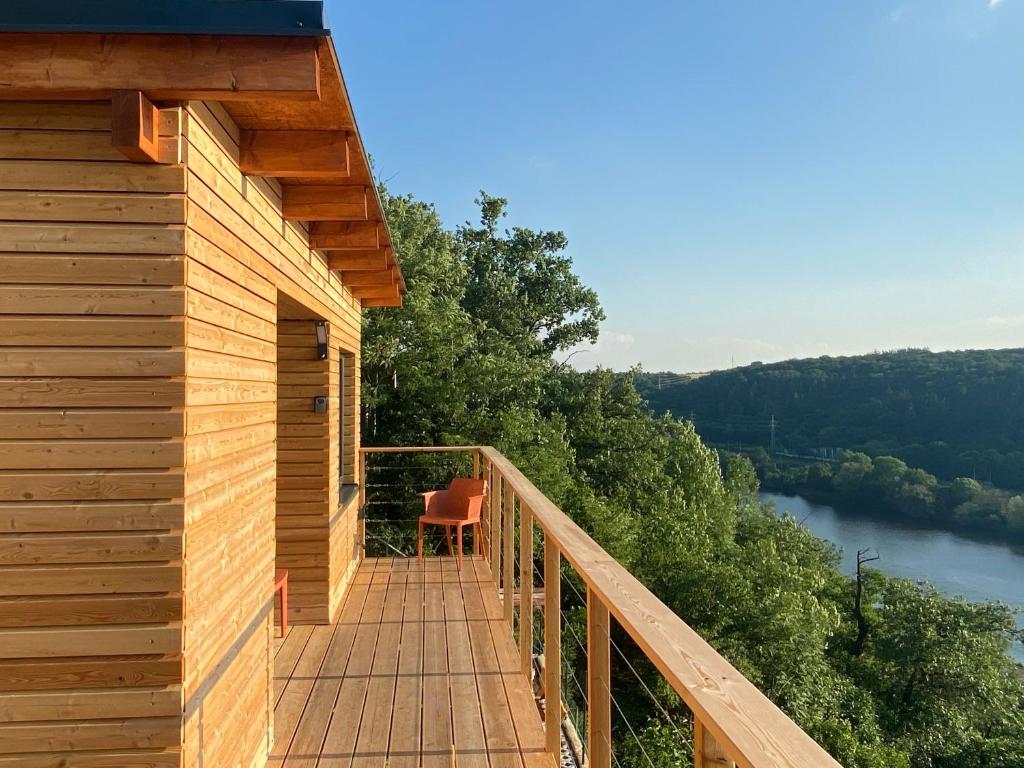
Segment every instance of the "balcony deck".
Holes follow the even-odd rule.
[[[461,575],[451,558],[428,558],[421,569],[414,558],[365,559],[355,576],[337,625],[292,626],[286,639],[278,642],[275,663],[275,742],[268,766],[336,768],[343,766],[405,768],[553,768],[555,762],[546,751],[542,721],[530,687],[520,671],[520,655],[509,632],[486,560],[466,557]]]

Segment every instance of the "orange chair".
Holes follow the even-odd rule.
[[[455,554],[452,549],[451,528],[457,528],[457,554],[458,570],[462,570],[463,540],[463,526],[474,525],[474,553],[479,552],[481,539],[480,517],[486,492],[486,481],[466,478],[454,478],[447,490],[425,492],[421,494],[424,498],[425,514],[420,517],[418,523],[418,559],[422,563],[423,551],[423,530],[425,524],[444,525],[449,555]]]

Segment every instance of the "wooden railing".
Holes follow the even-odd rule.
[[[548,712],[560,712],[561,692],[561,663],[560,576],[563,557],[586,585],[587,739],[589,768],[612,768],[611,628],[613,619],[625,630],[692,712],[695,768],[840,768],[838,763],[715,650],[550,501],[503,454],[488,446],[460,446],[456,447],[366,448],[361,450],[360,473],[365,478],[366,454],[447,451],[472,452],[475,476],[487,479],[489,492],[483,523],[484,552],[497,588],[503,596],[504,617],[514,635],[515,551],[516,525],[519,532],[519,605],[533,605],[533,526],[542,529],[544,549],[544,690]],[[520,611],[519,640],[523,674],[532,679],[533,611]],[[557,757],[561,744],[561,717],[547,717],[545,724],[547,749]]]

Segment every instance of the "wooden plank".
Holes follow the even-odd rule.
[[[116,148],[111,145],[109,133],[60,131],[54,130],[0,130],[0,160],[46,160],[51,162],[68,160],[77,161],[104,161],[108,162],[125,161],[124,157]]]
[[[0,252],[0,283],[73,285],[78,286],[101,285],[140,285],[173,286],[184,284],[185,260],[181,258],[163,258],[135,254],[109,257],[100,255],[66,255],[39,252],[27,255]]]
[[[182,165],[172,166],[138,165],[122,162],[120,157],[118,162],[68,161],[55,162],[51,159],[35,160],[0,160],[0,189],[45,192],[118,192],[185,193],[186,168]],[[0,105],[0,117],[3,109],[17,105],[9,102]],[[110,134],[103,134],[105,141]]]
[[[424,659],[423,654],[424,626],[423,613],[424,585],[424,570],[416,564],[411,564],[407,575],[404,612],[402,622],[398,672],[387,759],[390,768],[420,768],[420,739],[422,720]]]
[[[274,659],[274,679],[272,699],[273,706],[276,707],[291,677],[305,647],[312,633],[313,625],[290,626],[287,637],[279,639],[279,643]]]
[[[0,697],[0,722],[63,721],[71,721],[91,719],[99,712],[106,718],[172,717],[180,715],[181,703],[181,690],[177,685],[158,689],[131,689],[72,692],[59,691],[6,693]]]
[[[0,627],[8,628],[54,626],[74,626],[116,624],[166,623],[182,620],[182,599],[178,594],[163,596],[158,595],[135,596],[129,595],[69,597],[28,597],[0,598]]]
[[[6,470],[27,469],[88,469],[93,470],[110,469],[183,467],[184,447],[181,440],[170,439],[154,440],[136,439],[114,440],[107,439],[85,440],[0,440],[0,466]]]
[[[149,223],[184,224],[186,208],[185,196],[176,195],[105,192],[95,193],[88,192],[14,191],[0,191],[0,219],[17,221],[68,222]]]
[[[36,223],[0,222],[0,251],[30,253],[127,254],[183,255],[185,251],[185,228],[179,225],[100,224],[86,223]]]
[[[522,676],[519,663],[519,656],[513,640],[504,623],[494,584],[486,573],[486,566],[479,558],[473,557],[473,566],[476,573],[481,574],[475,580],[489,625],[491,640],[507,702],[514,724],[520,756],[525,768],[554,768],[560,761],[557,757],[554,761],[545,749],[544,734],[537,705],[533,695],[532,687]]]
[[[66,347],[162,347],[179,346],[184,343],[184,322],[180,319],[53,317],[16,318],[7,316],[0,326],[0,346],[49,347],[57,346]]]
[[[514,559],[515,503],[516,498],[512,485],[503,478],[502,520],[503,524],[502,593],[503,612],[509,634],[513,631],[514,613],[515,574]]]
[[[612,757],[611,734],[611,680],[610,657],[610,621],[608,609],[592,591],[588,590],[587,599],[587,716],[589,765],[595,768],[611,768]]]
[[[700,720],[694,720],[694,760],[695,768],[735,768],[736,765],[704,726]]]
[[[80,501],[97,500],[110,501],[144,499],[172,499],[183,496],[183,474],[179,471],[136,470],[74,471],[31,471],[13,470],[0,472],[0,501]]]
[[[380,271],[388,269],[394,261],[389,248],[370,248],[368,249],[352,249],[348,251],[327,252],[326,256],[329,269],[339,271]]]
[[[362,714],[373,664],[373,659],[390,576],[391,558],[384,558],[378,561],[363,564],[360,571],[371,575],[371,584],[360,615],[354,643],[335,706],[333,716],[325,736],[318,768],[346,768],[352,764],[359,731],[359,721]]]
[[[111,125],[111,112],[109,104],[102,102],[7,102],[0,104],[0,128],[9,129],[15,128],[28,129],[85,130],[109,132]]]
[[[239,169],[246,175],[286,178],[291,177],[324,178],[347,178],[349,174],[349,150],[350,134],[346,131],[259,131],[242,130],[239,150]]]
[[[34,566],[0,567],[0,596],[56,595],[157,592],[179,592],[182,586],[180,565],[145,564],[141,565],[82,565],[71,568],[64,567]]]
[[[181,658],[176,656],[122,656],[115,655],[105,657],[89,656],[49,659],[32,658],[0,660],[0,691],[38,691],[45,690],[168,686],[181,682]]]
[[[141,750],[133,749],[129,751],[112,750],[81,752],[53,752],[34,755],[22,754],[12,757],[0,756],[0,768],[181,768],[181,753],[177,749]]]
[[[69,750],[102,750],[166,747],[177,747],[180,743],[181,717],[111,719],[64,723],[0,723],[0,742],[9,753],[25,752],[36,753]]]
[[[183,315],[185,308],[185,293],[183,288],[151,287],[89,287],[74,285],[38,286],[18,285],[12,286],[0,285],[0,305],[9,314],[56,315],[111,315],[164,316]]]
[[[313,683],[309,697],[290,744],[284,764],[288,768],[315,768],[332,715],[355,639],[361,612],[369,590],[369,584],[361,582],[353,585],[347,598],[343,612],[321,667],[321,675]]]
[[[424,562],[424,606],[423,613],[424,627],[423,672],[422,750],[420,763],[423,768],[446,768],[452,764],[453,738],[449,675],[444,618],[444,596],[439,558],[426,558]]]
[[[519,640],[521,671],[526,681],[533,682],[533,629],[534,625],[533,604],[533,580],[534,576],[533,549],[533,520],[528,506],[521,502],[520,507],[520,547]]]
[[[111,535],[89,535],[85,536],[25,534],[5,535],[0,538],[0,565],[39,565],[64,563],[165,562],[180,559],[182,552],[181,536],[174,534],[140,534],[118,533]]]
[[[386,234],[382,225],[377,221],[355,222],[320,221],[311,223],[309,239],[310,248],[323,251],[340,250],[355,250],[364,251],[368,249],[374,250],[384,248],[387,243]]]
[[[561,580],[561,556],[554,538],[544,536],[545,565],[544,570],[544,686],[544,695],[546,704],[545,717],[545,746],[550,755],[557,756],[560,762],[562,709],[561,682],[561,598],[560,594]]]
[[[184,414],[181,410],[139,409],[40,409],[0,409],[0,433],[7,439],[40,439],[136,437],[140,438],[173,437],[182,435],[184,431]]]
[[[369,682],[363,707],[355,753],[352,762],[352,768],[381,768],[387,765],[387,759],[393,711],[402,630],[404,597],[410,559],[398,559],[393,563],[382,613],[380,627],[375,647]]]
[[[319,99],[319,68],[316,38],[306,37],[273,37],[178,35],[24,34],[0,33],[0,46],[6,53],[0,65],[0,82],[17,85],[3,89],[6,99],[107,99],[114,91],[126,89],[142,91],[155,101],[198,99],[259,101],[265,99],[289,99],[312,101]]]
[[[118,502],[114,501],[49,503],[19,501],[12,503],[0,503],[0,529],[6,532],[35,533],[106,531],[168,530],[182,527],[184,518],[182,502]]]
[[[444,599],[447,656],[456,764],[468,768],[486,768],[488,764],[480,702],[460,575],[454,561],[445,558],[441,563]]]
[[[369,218],[369,196],[367,187],[363,185],[336,185],[290,185],[282,187],[282,215],[285,220],[316,221],[363,221]]]
[[[393,267],[383,271],[343,271],[341,275],[343,283],[348,287],[385,286],[392,288],[398,284],[397,270]]]
[[[485,584],[494,585],[475,556],[467,561],[466,577],[461,582],[481,706],[481,714],[486,735],[486,744],[492,768],[513,768],[523,765],[510,706],[502,680],[502,673],[492,639],[493,624],[498,624],[500,632],[506,632],[501,615],[501,608],[494,601],[493,595],[487,602],[482,593]]]
[[[181,625],[172,624],[164,626],[89,627],[6,629],[0,630],[0,657],[5,659],[62,657],[82,655],[84,651],[91,655],[103,655],[107,656],[180,653],[181,644]]]

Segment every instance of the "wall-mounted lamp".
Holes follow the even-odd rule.
[[[317,346],[317,353],[318,359],[323,360],[327,359],[328,355],[328,334],[326,321],[318,319],[315,323]]]

